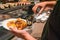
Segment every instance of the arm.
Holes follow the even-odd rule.
[[[36,39],[29,34],[29,33],[24,30],[19,30],[15,28],[10,28],[11,30],[10,31],[16,36],[20,38],[24,38],[26,40],[38,40]]]
[[[27,33],[24,35],[26,40],[38,40],[34,38],[30,35],[30,34]]]
[[[47,1],[47,4],[50,4],[55,5],[56,3],[56,1]]]
[[[56,1],[44,1],[46,2],[41,2],[36,4],[32,9],[35,14],[38,7],[40,7],[42,9],[38,12],[41,13],[47,6],[54,5],[55,5]]]

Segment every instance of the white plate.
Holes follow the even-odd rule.
[[[7,23],[12,20],[18,20],[16,18],[13,18],[5,20],[2,22],[2,25],[5,29],[10,30],[8,26],[7,28]],[[20,20],[24,20],[26,23],[26,20],[22,19]]]

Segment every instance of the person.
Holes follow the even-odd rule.
[[[49,1],[46,2],[42,2],[36,5],[36,7],[41,6],[42,7],[40,13],[44,10],[42,9],[45,9],[48,3],[49,6],[50,4],[53,5],[51,4],[55,5],[54,8],[54,9],[50,15],[50,16],[47,21],[45,27],[44,27],[42,35],[41,40],[60,40],[60,0],[58,0],[57,3],[55,2],[57,1],[51,1],[47,2]],[[18,30],[14,28],[10,28],[13,33],[14,34],[19,37],[21,36],[22,37],[26,39],[27,40],[38,40],[34,38],[27,32],[22,30]],[[33,9],[35,9],[34,11],[36,14],[36,10],[33,6]],[[54,4],[56,3],[56,5]]]
[[[10,27],[10,31],[16,36],[20,38],[22,38],[26,40],[37,40],[31,36],[27,31],[23,30],[19,30],[15,28]]]

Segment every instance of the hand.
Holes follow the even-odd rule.
[[[35,14],[38,7],[40,7],[41,8],[39,12],[40,13],[42,13],[42,11],[50,9],[52,7],[53,8],[56,3],[56,1],[44,1],[46,2],[41,2],[35,5],[32,9],[34,12]]]
[[[24,30],[19,30],[16,28],[11,28],[10,26],[10,30],[15,36],[20,37],[22,37],[26,34],[28,33]]]
[[[42,3],[37,3],[32,9],[35,14],[37,9],[39,6],[41,9],[39,13],[41,13],[43,11],[47,4],[46,2],[40,2]]]
[[[15,35],[20,38],[23,38],[27,40],[36,40],[36,39],[32,37],[29,33],[24,30],[19,30],[16,28],[12,28],[10,27],[11,32]]]

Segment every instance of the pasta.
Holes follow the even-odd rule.
[[[9,27],[15,27],[20,30],[26,27],[27,26],[27,22],[23,20],[21,20],[21,18],[16,19],[18,20],[13,20],[8,22],[7,25]]]

